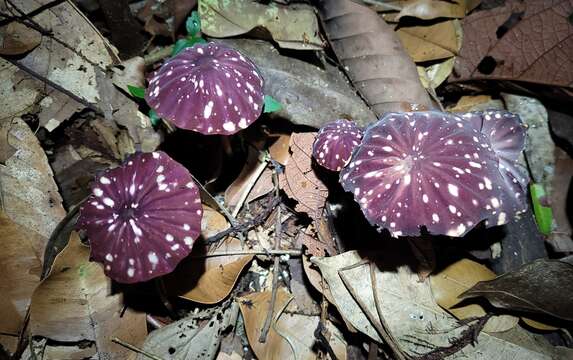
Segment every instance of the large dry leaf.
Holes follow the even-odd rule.
[[[446,80],[453,70],[455,59],[455,57],[452,57],[441,62],[425,67],[421,66],[417,66],[417,68],[422,85],[427,89],[436,89],[440,85]]]
[[[573,321],[573,308],[570,303],[573,292],[573,265],[557,260],[540,259],[527,264],[516,270],[500,276],[493,280],[480,282],[464,293],[460,297],[465,299],[474,297],[483,296],[496,307],[518,311],[547,315],[564,320]]]
[[[90,341],[95,343],[100,358],[124,359],[134,355],[131,351],[111,341],[115,336],[138,347],[147,336],[145,314],[124,308],[122,293],[113,292],[111,280],[104,275],[103,269],[99,264],[89,261],[89,248],[81,243],[78,235],[74,231],[66,248],[59,254],[49,275],[34,291],[30,308],[30,333],[34,336],[42,336],[55,341],[64,342]]]
[[[0,55],[19,55],[31,50],[40,44],[42,35],[39,32],[21,23],[16,22],[12,22],[0,28]],[[4,11],[6,7],[0,4],[0,10]]]
[[[279,359],[314,360],[317,355],[314,345],[315,341],[314,332],[319,322],[319,317],[286,313],[282,312],[292,299],[291,295],[282,288],[278,288],[277,297],[274,308],[271,326],[265,343],[260,343],[259,338],[270,307],[271,291],[254,293],[238,298],[245,325],[248,341],[258,359],[263,360]],[[330,333],[329,343],[338,359],[346,360],[346,344],[340,333],[329,321],[326,328]]]
[[[319,219],[322,215],[328,191],[325,185],[315,174],[312,165],[312,147],[316,133],[293,133],[291,137],[290,147],[292,154],[285,168],[284,172],[280,177],[280,185],[287,195],[297,201],[296,211],[307,213],[312,219]]]
[[[373,110],[379,115],[389,111],[405,111],[432,107],[430,99],[420,82],[415,66],[403,48],[397,36],[391,27],[384,22],[375,12],[364,6],[348,0],[320,0],[318,4],[319,13],[332,48],[354,85]]]
[[[250,263],[254,255],[209,256],[209,254],[215,251],[219,253],[224,252],[233,252],[242,250],[241,244],[239,240],[234,238],[227,238],[218,246],[207,250],[205,246],[198,244],[194,247],[189,257],[182,261],[178,266],[175,271],[165,277],[165,283],[170,294],[177,295],[189,300],[205,304],[214,304],[219,302],[228,296],[246,265]]]
[[[305,125],[319,128],[326,123],[341,117],[352,119],[361,126],[365,126],[376,120],[376,116],[349,85],[345,76],[338,68],[324,61],[319,66],[288,56],[281,55],[276,48],[267,42],[243,39],[224,39],[220,41],[240,51],[254,61],[265,79],[264,89],[265,93],[272,96],[280,102],[284,108],[276,114],[285,118],[296,124]]]
[[[249,202],[268,193],[273,190],[272,173],[270,169],[267,169],[267,161],[263,161],[258,151],[249,147],[246,161],[240,174],[228,187],[225,191],[225,203],[229,208],[234,208],[242,201]],[[255,192],[255,188],[258,183],[259,185]],[[237,213],[238,208],[233,211]]]
[[[267,30],[280,47],[303,50],[317,50],[322,49],[322,42],[320,38],[318,24],[314,11],[306,5],[296,5],[286,6],[271,2],[267,5],[251,0],[199,0],[199,11],[201,18],[202,32],[209,36],[221,38],[245,34],[257,27],[261,27]]]
[[[435,304],[428,281],[420,282],[418,276],[406,265],[402,265],[397,268],[382,270],[375,267],[377,296],[379,300],[379,307],[388,331],[402,350],[411,355],[424,354],[438,346],[449,346],[451,339],[460,336],[461,332],[467,329],[467,325],[461,325],[452,317]],[[313,258],[313,262],[317,263],[330,287],[339,312],[360,331],[374,338],[378,337],[362,308],[366,308],[372,321],[380,322],[375,303],[369,264],[359,265],[363,260],[356,250],[332,257],[324,258]],[[455,354],[451,358],[461,358],[501,360],[511,358],[550,359],[550,357],[538,352],[529,350],[507,341],[499,339],[482,332],[473,346],[467,346]],[[342,282],[341,276],[346,276],[349,281],[346,285]],[[356,299],[363,303],[361,307]],[[382,266],[390,265],[382,262]],[[352,288],[350,293],[347,285]]]
[[[573,252],[572,227],[568,213],[568,206],[567,201],[569,196],[564,196],[564,193],[560,191],[552,191],[550,195],[550,201],[556,226],[549,237],[548,241],[556,252]],[[555,154],[556,161],[552,187],[554,189],[570,189],[571,184],[573,177],[573,159],[565,152],[557,147]]]
[[[400,40],[406,51],[415,62],[420,62],[444,59],[457,55],[462,45],[461,32],[461,26],[458,20],[451,20],[437,23],[432,25],[422,26],[400,27],[396,32]]]
[[[573,9],[573,0],[532,0],[522,1],[512,0],[506,2],[505,6],[477,12],[463,19],[464,43],[457,59],[452,81],[487,79],[506,79],[569,87],[573,85],[573,25],[569,19]]]
[[[479,5],[482,0],[459,0],[455,1],[439,0],[407,0],[405,1],[391,1],[390,4],[400,7],[400,11],[396,18],[398,21],[401,17],[410,16],[425,20],[429,20],[439,18],[462,18],[470,11]]]
[[[2,249],[0,256],[0,295],[0,343],[11,352],[15,352],[18,339],[18,335],[22,329],[32,294],[40,279],[42,263],[41,259],[43,250],[39,245],[43,243],[42,236],[15,223],[0,211],[0,232],[2,236]]]
[[[474,317],[480,317],[486,315],[486,312],[480,304],[471,304],[460,306],[455,306],[462,300],[458,298],[460,294],[467,290],[480,281],[490,280],[496,277],[495,273],[484,266],[478,263],[468,259],[461,259],[450,265],[444,269],[430,276],[430,282],[433,295],[438,305],[449,311],[452,315],[461,320]],[[517,317],[508,315],[498,315],[489,319],[484,328],[485,332],[496,332],[507,331],[516,325],[519,320]]]
[[[42,242],[37,244],[37,248],[43,248],[52,232],[65,215],[65,211],[61,205],[62,200],[58,192],[58,188],[53,179],[53,174],[45,154],[38,140],[32,131],[24,121],[18,118],[10,120],[4,120],[0,122],[0,132],[3,136],[1,141],[7,141],[10,146],[17,151],[5,162],[5,166],[0,165],[0,188],[4,209],[7,216],[20,225],[42,236]]]
[[[230,325],[235,323],[238,312],[238,306],[233,305],[221,313],[214,314],[210,320],[201,326],[197,325],[197,320],[192,317],[179,320],[152,332],[145,341],[143,348],[145,351],[162,359],[179,360],[206,360],[215,359],[222,339],[221,332]],[[146,360],[149,358],[140,354],[137,359],[140,360]]]

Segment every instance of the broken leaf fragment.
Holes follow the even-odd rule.
[[[530,186],[530,190],[534,213],[536,222],[539,230],[542,234],[546,235],[550,235],[552,229],[553,217],[552,208],[545,205],[547,203],[546,192],[541,184],[532,183]]]

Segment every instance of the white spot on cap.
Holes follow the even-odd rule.
[[[452,196],[456,197],[460,196],[459,195],[458,187],[452,184],[448,184],[448,191]]]
[[[149,262],[153,265],[153,269],[158,263],[158,258],[155,252],[149,252],[148,254],[148,258]]]
[[[186,236],[183,240],[186,246],[191,247],[193,243],[193,241],[192,237]]]
[[[165,239],[170,242],[172,242],[174,239],[173,235],[172,235],[168,233],[168,234],[165,235]]]
[[[484,177],[485,186],[488,190],[492,190],[492,185],[491,180],[486,177]]]
[[[158,159],[160,156],[161,155],[157,152],[152,152],[152,156],[154,159]]]
[[[102,200],[104,204],[110,207],[113,207],[115,203],[114,202],[111,198],[106,197]]]
[[[109,184],[111,183],[110,179],[104,176],[100,177],[100,183],[105,184]]]
[[[223,127],[225,130],[230,132],[235,130],[236,128],[234,123],[229,121],[230,122],[225,122],[223,125]]]
[[[393,150],[392,147],[389,146],[386,146],[382,147],[383,150],[387,152],[391,152]]]
[[[438,220],[440,220],[438,215],[437,213],[433,213],[432,216],[433,221],[438,222],[440,221]]]
[[[448,206],[449,211],[453,214],[456,213],[456,209],[457,210],[455,206],[451,205]]]
[[[160,165],[156,170],[157,173],[162,173],[164,170],[164,166],[162,165]]]
[[[111,253],[107,253],[109,254],[106,254],[105,259],[110,262],[114,261],[113,260],[113,257]]]
[[[94,188],[93,190],[93,194],[98,197],[102,196],[104,191],[99,188]]]
[[[499,217],[498,215],[498,220],[497,225],[502,225],[506,223],[506,213],[504,212],[500,212]]]
[[[129,194],[133,196],[135,193],[135,184],[131,184],[130,188],[129,189]]]
[[[129,219],[129,223],[132,228],[132,229],[136,236],[142,236],[143,234],[141,229],[136,225],[134,220],[133,219]]]
[[[209,101],[205,107],[204,109],[204,113],[203,114],[205,119],[208,119],[211,115],[214,103],[213,101]]]
[[[190,230],[190,226],[189,224],[185,224],[184,223],[183,228],[185,231],[189,231]]]
[[[135,272],[134,268],[128,268],[127,273],[127,274],[129,277],[133,277]]]
[[[405,185],[409,185],[411,181],[411,177],[410,174],[406,174],[404,177],[404,181]]]
[[[423,194],[422,199],[424,203],[428,203],[429,200],[427,194]]]

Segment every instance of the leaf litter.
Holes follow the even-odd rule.
[[[102,15],[108,3],[1,2],[0,103],[4,111],[0,121],[0,223],[4,242],[0,334],[0,356],[28,359],[78,358],[201,359],[491,358],[570,359],[572,346],[565,333],[571,329],[570,282],[571,259],[563,258],[572,247],[566,196],[571,177],[566,168],[571,155],[562,134],[548,125],[555,110],[566,111],[562,98],[546,98],[555,89],[568,94],[566,51],[569,1],[508,1],[502,5],[489,1],[367,1],[365,5],[344,0],[323,0],[313,4],[240,0],[175,2],[137,1],[115,14],[117,23]],[[530,210],[503,226],[467,223],[468,235],[456,239],[421,231],[420,237],[402,237],[399,229],[370,226],[364,216],[374,189],[352,189],[357,202],[340,185],[350,166],[358,172],[372,164],[368,138],[336,162],[343,174],[322,168],[312,156],[318,130],[337,120],[363,129],[384,126],[376,119],[388,111],[417,111],[442,108],[457,113],[497,109],[516,113],[527,127],[525,148],[516,161],[533,180],[532,207],[553,210],[554,218]],[[140,163],[119,192],[152,194],[149,202],[125,202],[102,191],[119,179],[106,177],[108,169],[133,166],[127,158],[138,151],[152,158],[166,153],[194,176],[193,181],[180,185],[159,167],[149,174],[150,189],[137,188]],[[89,255],[98,240],[75,222],[90,190],[94,207],[101,206],[100,234],[112,233],[123,222],[121,241],[145,250],[130,258]],[[199,187],[201,227],[198,239],[177,235],[191,229],[190,219],[163,201],[178,202],[171,189]],[[434,185],[433,195],[462,197],[454,202],[459,209],[439,209],[440,219],[472,206],[453,180],[477,172],[477,167],[455,169],[444,190]],[[106,261],[131,269],[146,262],[151,280],[125,286],[105,276]],[[245,77],[246,68],[183,73],[191,58],[204,68],[252,61],[255,71]],[[153,276],[157,265],[170,261],[183,244],[193,249],[169,275]],[[374,159],[398,173],[411,165],[398,154]],[[178,93],[182,84],[209,97],[201,106]],[[179,118],[175,122],[157,117],[158,108],[177,103]],[[333,151],[328,160],[340,156],[336,131],[318,143]],[[117,25],[136,21],[146,33],[116,35]],[[261,97],[274,106],[263,110],[252,94],[254,76],[261,80]],[[502,223],[508,220],[497,198],[484,207]],[[210,53],[218,42],[236,50],[229,61]],[[174,72],[176,82],[157,87],[152,74]],[[399,202],[381,203],[382,210],[410,214],[403,208],[414,204]],[[124,39],[147,42],[131,59]],[[399,114],[396,119],[413,116],[415,129],[423,122],[423,112]],[[198,121],[204,136],[176,127]],[[403,131],[392,133],[390,151],[405,139]],[[199,120],[224,119],[220,129],[210,129]],[[396,174],[400,189],[418,180]],[[503,145],[492,132],[493,150],[504,152]],[[517,50],[516,39],[533,39]],[[487,75],[487,64],[493,57],[495,69]],[[236,110],[238,119],[221,116]],[[146,215],[158,226],[146,227]],[[169,250],[161,253],[151,240]],[[179,223],[178,232],[165,230]],[[547,40],[537,48],[539,35]]]

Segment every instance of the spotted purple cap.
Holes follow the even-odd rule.
[[[263,79],[254,63],[235,50],[221,44],[212,43],[198,44],[184,50],[174,57],[166,61],[154,75],[146,92],[145,99],[160,117],[170,120],[178,127],[199,132],[203,134],[233,134],[247,127],[258,118],[263,109]]]
[[[370,223],[389,229],[393,236],[418,236],[422,225],[432,234],[443,234],[456,237],[463,236],[474,226],[485,219],[489,225],[500,225],[509,221],[512,201],[505,188],[498,166],[498,160],[487,137],[469,123],[456,116],[438,112],[431,111],[410,113],[389,113],[366,130],[361,144],[354,152],[350,163],[341,171],[340,180],[345,190],[353,193]]]
[[[349,162],[353,149],[359,144],[362,137],[362,131],[354,122],[343,119],[338,119],[323,126],[319,131],[315,139],[313,147],[313,156],[320,165],[332,171],[340,171]]]
[[[495,153],[499,159],[499,167],[508,189],[516,199],[515,205],[518,207],[517,212],[524,212],[527,208],[527,200],[525,193],[529,180],[527,172],[518,161],[518,157],[525,147],[526,132],[526,128],[518,115],[505,111],[489,110],[482,112],[473,112],[459,115],[466,120],[469,120],[475,128],[480,130],[489,140]]]
[[[130,157],[122,166],[106,171],[97,177],[92,187],[92,194],[80,211],[78,226],[86,230],[91,246],[91,259],[103,263],[105,272],[110,278],[123,283],[132,283],[146,281],[173,271],[177,264],[190,253],[194,241],[200,233],[202,210],[198,189],[187,169],[162,152],[138,153]]]

